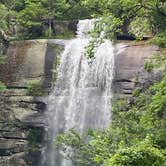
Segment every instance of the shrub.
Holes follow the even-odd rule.
[[[164,151],[161,150],[156,147],[155,147],[149,142],[144,141],[136,145],[132,146],[132,147],[121,149],[109,159],[106,162],[105,160],[104,166],[166,166],[166,159],[164,155]]]
[[[159,46],[159,47],[166,48],[166,30],[162,32],[157,35],[152,39],[151,40],[150,42],[153,44],[155,44]]]
[[[144,68],[147,72],[151,72],[154,67],[153,63],[151,62],[147,62],[149,61],[145,62],[144,67]]]

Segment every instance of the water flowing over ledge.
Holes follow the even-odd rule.
[[[70,161],[65,160],[61,158],[59,152],[56,152],[53,146],[53,141],[58,133],[67,131],[72,128],[76,129],[77,131],[81,133],[90,128],[96,129],[100,129],[106,127],[110,123],[111,115],[111,95],[112,97],[111,87],[113,78],[114,66],[114,48],[112,44],[109,40],[106,40],[96,49],[94,61],[90,64],[88,58],[85,56],[86,48],[88,45],[90,38],[88,34],[92,29],[94,25],[94,20],[83,20],[79,21],[77,31],[77,38],[72,40],[66,44],[65,49],[61,56],[60,64],[58,70],[58,77],[55,85],[51,94],[48,99],[47,116],[49,122],[48,135],[49,139],[48,141],[48,145],[44,154],[43,165],[54,166],[69,166],[71,165]]]

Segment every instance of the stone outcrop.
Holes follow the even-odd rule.
[[[33,41],[27,41],[15,42],[11,44],[8,50],[7,60],[6,64],[0,66],[0,80],[4,82],[7,86],[7,90],[0,92],[0,166],[25,166],[29,165],[36,166],[40,165],[41,160],[42,144],[43,144],[45,120],[43,115],[46,107],[45,99],[49,92],[53,82],[52,81],[56,80],[56,74],[55,69],[58,64],[58,60],[60,53],[63,49],[64,41],[56,40],[35,40]],[[43,88],[47,93],[36,92],[32,92],[37,89],[39,91]],[[33,81],[37,79],[37,84],[30,84],[29,82]],[[38,88],[39,85],[42,88]]]
[[[0,71],[0,80],[6,83],[7,86],[11,88],[12,87],[18,87],[22,88],[26,86],[28,80],[31,80],[38,79],[42,81],[46,81],[44,79],[50,79],[51,75],[51,71],[56,60],[56,53],[57,51],[57,55],[62,49],[63,44],[64,43],[59,40],[32,40],[32,41],[12,42],[10,46],[7,53],[8,57],[7,62],[6,64],[1,66]]]
[[[132,96],[133,90],[138,89],[146,88],[150,86],[153,82],[161,80],[162,74],[161,70],[157,70],[150,72],[148,72],[145,68],[145,62],[149,59],[153,57],[154,55],[160,51],[158,46],[153,45],[149,45],[145,42],[144,41],[140,42],[128,41],[125,42],[123,41],[118,44],[117,45],[117,49],[119,53],[117,51],[117,54],[115,58],[115,77],[113,83],[113,88],[115,97],[119,98],[128,96]]]
[[[0,166],[25,166],[29,165],[34,166],[40,166],[40,162],[42,146],[44,139],[44,132],[45,120],[43,117],[46,106],[46,98],[51,88],[52,84],[56,81],[57,73],[56,69],[59,63],[59,56],[62,51],[66,41],[58,40],[33,40],[29,41],[13,42],[8,49],[8,56],[6,65],[0,65],[0,80],[4,82],[7,86],[7,90],[0,93]],[[142,43],[124,42],[124,41],[117,45],[118,51],[115,60],[115,77],[113,83],[114,94],[117,97],[131,96],[134,89],[139,88],[146,87],[150,85],[152,81],[160,79],[160,73],[148,72],[144,69],[144,64],[145,60],[151,57],[159,51],[158,47],[149,45]],[[37,89],[39,91],[44,88],[45,91],[41,93],[34,91]],[[37,83],[30,83],[36,79]]]

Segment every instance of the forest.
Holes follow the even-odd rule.
[[[1,35],[4,39],[13,37],[25,39],[44,37],[51,37],[51,25],[53,20],[76,20],[88,18],[100,18],[100,25],[96,26],[95,32],[98,33],[104,30],[105,34],[108,38],[113,38],[113,34],[118,33],[122,33],[123,27],[125,25],[131,25],[133,28],[130,29],[130,33],[134,35],[138,38],[141,38],[143,34],[150,30],[151,30],[154,36],[160,33],[164,33],[165,27],[165,19],[166,15],[165,10],[165,4],[164,0],[135,0],[137,1],[125,0],[116,1],[112,0],[108,1],[102,0],[104,1],[94,0],[95,1],[87,0],[40,0],[0,0],[0,15],[1,21],[0,23]],[[18,34],[18,36],[13,36],[12,31],[13,26],[18,24],[22,29],[21,34]],[[135,28],[134,27],[139,24],[139,27]],[[106,26],[99,26],[103,24]],[[46,25],[47,29],[43,27]]]
[[[111,124],[107,128],[100,130],[96,130],[90,129],[81,134],[72,129],[66,133],[59,134],[55,139],[55,148],[60,149],[64,152],[64,157],[71,160],[74,166],[166,166],[166,70],[166,0],[0,0],[0,64],[5,63],[5,58],[6,50],[10,42],[34,39],[49,39],[58,38],[58,35],[54,34],[52,28],[53,21],[65,21],[89,19],[96,19],[94,30],[89,33],[93,38],[87,48],[87,54],[88,58],[93,58],[95,47],[105,39],[108,39],[116,43],[120,36],[126,37],[131,39],[135,42],[141,41],[145,41],[147,45],[152,44],[156,45],[160,48],[160,53],[154,56],[155,57],[145,63],[145,68],[149,73],[159,68],[163,68],[163,75],[160,81],[155,83],[149,87],[142,87],[133,91],[132,100],[122,99],[117,99],[112,101],[112,115]],[[4,83],[0,81],[0,91],[5,91],[7,87]],[[73,37],[75,34],[69,33],[61,34],[61,36]],[[72,153],[68,150],[69,146],[72,150]]]

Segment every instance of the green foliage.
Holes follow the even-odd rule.
[[[87,58],[93,60],[94,59],[94,55],[97,48],[103,41],[102,38],[96,38],[98,39],[94,38],[92,39],[91,39],[87,47],[86,48],[86,54]]]
[[[0,25],[0,29],[3,30],[7,30],[7,23],[6,19],[7,15],[7,9],[4,4],[1,4],[0,2],[0,19],[1,17]]]
[[[24,32],[23,37],[30,38],[36,37],[42,35],[42,16],[45,11],[44,10],[42,7],[42,6],[41,2],[37,1],[38,2],[27,0],[25,2],[25,8],[18,13],[18,21],[23,28],[25,29]]]
[[[140,94],[140,89],[136,89],[138,88],[134,89],[133,94],[132,92],[133,97],[138,97]]]
[[[166,159],[163,152],[157,148],[152,146],[152,144],[146,140],[146,141],[141,142],[137,145],[134,145],[128,148],[121,149],[109,159],[105,161],[104,166],[142,166],[165,166],[166,164]]]
[[[162,67],[166,68],[166,30],[162,31],[159,33],[149,41],[150,44],[154,44],[159,46],[160,48],[160,53],[155,54],[152,58],[145,62],[145,67],[144,65],[145,69],[149,72],[150,71],[154,68],[160,68]]]
[[[69,20],[74,19],[76,20],[85,18],[90,17],[91,13],[91,10],[90,10],[86,7],[82,5],[81,1],[74,0],[70,1],[64,0],[1,0],[0,3],[0,16],[1,20],[0,25],[0,31],[2,30],[11,37],[12,37],[13,29],[16,24],[19,28],[18,29],[17,35],[19,36],[14,36],[14,37],[18,37],[22,39],[26,39],[37,38],[41,37],[45,32],[42,31],[48,28],[48,32],[47,37],[52,37],[53,21],[56,20]]]
[[[6,85],[0,81],[0,91],[2,91],[6,90]]]
[[[90,33],[90,34],[92,38],[89,43],[87,47],[86,48],[86,55],[89,59],[93,60],[94,56],[95,53],[97,48],[100,44],[104,42],[104,39],[108,39],[112,40],[115,39],[116,33],[120,33],[121,31],[120,27],[121,27],[123,23],[120,19],[113,16],[105,16],[95,21],[95,25],[93,30]],[[111,18],[111,22],[110,20]]]
[[[130,27],[129,33],[134,34],[134,36],[135,36],[137,40],[142,40],[144,36],[148,36],[146,35],[150,34],[150,28],[151,30],[149,20],[146,18],[137,17],[131,22]]]
[[[109,14],[110,15],[105,15],[99,19],[98,18],[95,22],[95,25],[94,30],[91,32],[91,36],[95,38],[107,39],[111,39],[111,40],[115,38],[115,34],[121,32],[121,27],[123,24],[123,20],[114,16]]]
[[[6,63],[6,56],[4,55],[0,55],[0,65],[2,65]],[[6,90],[7,87],[6,86],[3,82],[0,81],[0,91],[2,91]]]
[[[146,63],[145,61],[144,68],[147,72],[151,72],[154,67],[152,62],[147,61]]]
[[[84,17],[88,11],[85,7],[81,6],[80,2],[74,0],[70,1],[62,0],[40,0],[42,1],[36,0],[38,1],[30,0],[24,0],[24,8],[18,12],[18,20],[19,24],[23,27],[24,31],[25,34],[24,34],[23,38],[37,38],[42,36],[47,37],[51,38],[55,37],[52,32],[53,27],[53,21],[56,20],[63,20],[78,19]],[[47,31],[46,29],[43,33],[43,30],[47,28]]]
[[[52,25],[53,20],[75,20],[94,17],[95,18],[100,18],[95,28],[95,32],[99,33],[104,32],[106,38],[114,39],[116,33],[122,32],[124,30],[124,26],[128,25],[132,28],[130,30],[139,40],[145,34],[151,30],[156,34],[165,30],[166,24],[166,12],[165,10],[166,6],[166,2],[161,0],[157,1],[153,0],[142,1],[138,0],[122,0],[118,1],[114,0],[93,0],[69,0],[71,1],[63,0],[6,0],[8,1],[2,0],[0,2],[0,16],[2,19],[0,24],[0,28],[7,32],[11,31],[13,22],[18,22],[23,28],[24,35],[23,38],[33,38],[42,36],[44,27],[48,27],[48,36],[51,37]]]
[[[20,0],[1,0],[0,3],[0,16],[1,20],[0,25],[0,30],[1,30],[8,34],[9,35],[11,33],[12,29],[11,25],[13,24],[13,19],[17,17],[17,7],[18,3],[16,3]]]
[[[104,158],[106,157],[105,155],[109,156],[109,150],[103,147],[103,145],[108,145],[106,141],[107,141],[106,138],[104,140],[103,137],[105,132],[103,130],[103,133],[99,133],[96,131],[89,130],[81,136],[76,132],[74,130],[70,130],[67,134],[62,134],[58,135],[58,136],[55,143],[59,150],[67,152],[65,158],[70,159],[71,159],[74,165],[85,166],[99,166],[103,160],[103,156]],[[96,138],[89,142],[89,138],[91,137]],[[97,144],[98,148],[95,148]]]
[[[27,93],[28,95],[37,96],[42,96],[47,94],[42,85],[41,81],[39,80],[30,80],[32,81],[28,81],[27,86]]]
[[[150,43],[155,44],[163,48],[166,48],[166,30],[162,32],[161,32],[152,39]]]
[[[104,1],[97,0],[93,1],[89,0],[85,0],[84,2],[83,0],[83,4],[87,6],[93,10],[95,10],[94,12],[96,17],[102,17],[100,16],[107,18],[107,22],[106,26],[110,24],[114,19],[118,19],[125,24],[129,24],[134,25],[134,26],[134,31],[136,31],[136,36],[141,37],[149,28],[152,29],[156,32],[160,31],[164,29],[166,24],[165,22],[166,18],[166,13],[165,9],[166,3],[165,1],[158,1],[150,0],[146,1],[134,0],[136,1],[130,0],[122,0],[118,1],[114,0],[102,0]],[[117,23],[113,21],[114,27]],[[139,25],[135,26],[137,23]],[[123,27],[118,27],[121,28]]]
[[[150,0],[146,1],[134,0],[136,1],[130,0],[122,0],[118,1],[114,0],[102,0],[104,1],[97,0],[93,1],[89,0],[83,0],[82,4],[89,7],[93,12],[93,17],[101,18],[97,21],[93,34],[92,32],[92,37],[98,38],[100,38],[102,33],[102,39],[105,38],[109,39],[114,40],[116,35],[120,33],[124,33],[125,34],[130,33],[131,35],[137,37],[135,38],[142,41],[143,37],[154,35],[164,31],[166,26],[166,9],[165,11],[166,2],[164,1],[158,1]],[[87,51],[87,53],[88,57],[93,58],[94,56],[96,42],[91,41],[89,45]],[[160,37],[156,37],[155,40],[156,43],[160,43],[161,46],[165,45],[165,38],[161,37],[163,35],[160,35]],[[94,34],[95,31],[95,36]]]
[[[79,135],[76,131],[71,131],[66,134],[61,134],[58,138],[56,143],[68,156],[72,160],[74,165],[85,166],[98,166],[102,165],[107,166],[124,166],[122,165],[131,166],[135,165],[142,166],[144,165],[149,166],[153,165],[155,166],[166,165],[165,151],[166,145],[166,134],[165,129],[166,123],[165,119],[166,119],[166,76],[164,76],[161,82],[155,84],[148,90],[143,93],[139,93],[135,96],[135,100],[131,102],[123,100],[118,100],[113,103],[112,114],[112,122],[109,128],[101,131],[90,130],[82,135]],[[70,149],[71,154],[67,149]]]
[[[166,61],[166,50],[164,50],[160,53],[155,54],[152,58],[148,59],[150,60],[145,61],[144,68],[147,72],[151,72],[154,68],[165,68],[166,66],[165,67]]]

